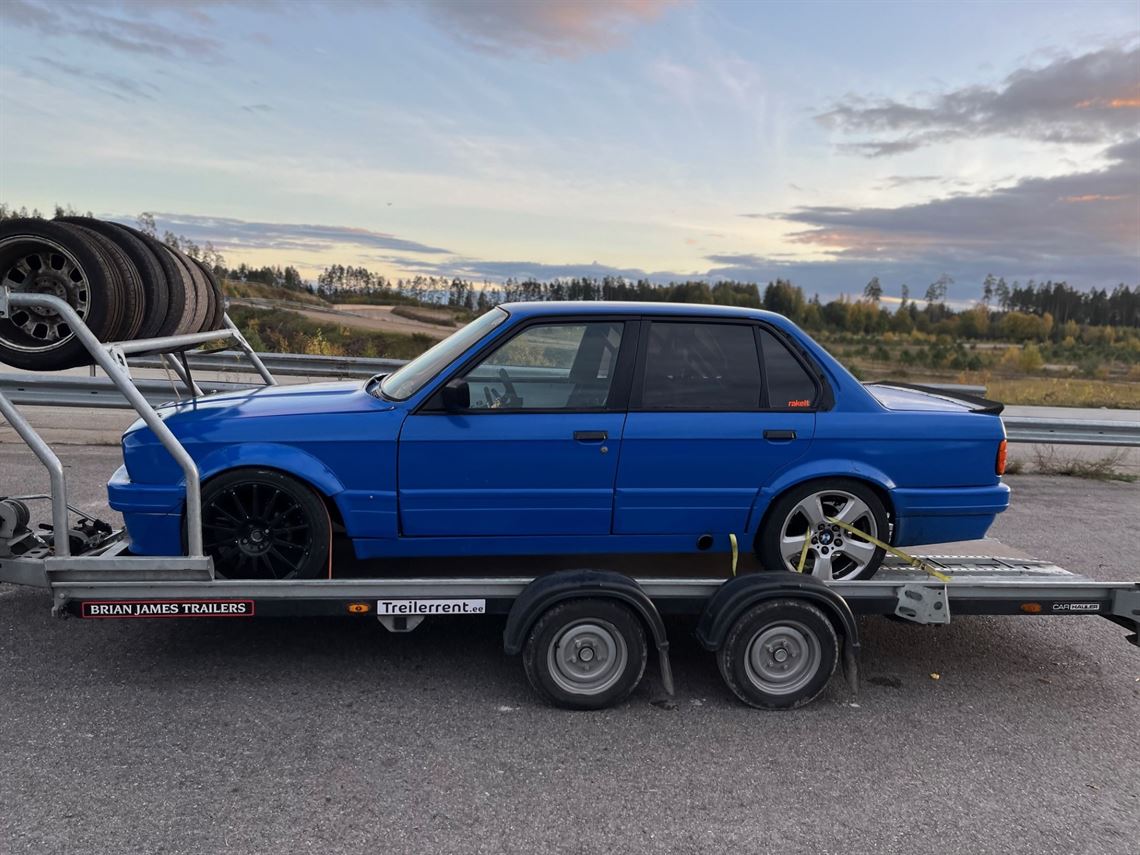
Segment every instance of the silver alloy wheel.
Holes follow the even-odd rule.
[[[16,235],[0,240],[0,257],[8,257],[13,249],[17,250],[14,260],[6,263],[0,273],[0,287],[6,287],[13,292],[42,293],[59,297],[72,306],[84,321],[90,312],[91,290],[81,266],[71,253],[58,244],[46,238]],[[39,352],[56,348],[72,337],[73,332],[58,314],[53,311],[37,307],[19,307],[11,312],[8,320],[19,332],[16,340],[0,331],[0,337],[8,348],[25,352]],[[27,249],[20,249],[19,244],[27,244]]]
[[[834,489],[823,489],[804,498],[788,513],[780,529],[780,554],[787,570],[798,570],[805,542],[809,544],[803,572],[826,579],[842,580],[856,577],[872,560],[877,547],[827,520],[836,518],[878,539],[879,535],[874,514],[863,500],[847,491]]]
[[[620,680],[625,671],[628,659],[627,645],[619,630],[611,623],[602,619],[587,618],[575,622],[566,627],[551,643],[548,650],[548,671],[555,683],[567,693],[582,695],[596,695],[605,692]]]
[[[768,625],[759,630],[749,642],[745,659],[745,672],[749,680],[762,691],[774,695],[788,695],[802,690],[818,673],[822,660],[822,650],[818,637],[802,623],[790,619]]]

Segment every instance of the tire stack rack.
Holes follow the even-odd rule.
[[[1140,647],[1140,583],[1095,581],[1040,560],[983,555],[921,555],[945,582],[901,561],[887,561],[872,580],[845,582],[788,572],[765,572],[722,578],[635,578],[608,568],[550,572],[537,557],[532,576],[459,575],[427,578],[402,575],[398,563],[385,578],[345,578],[334,569],[333,578],[270,581],[218,579],[203,547],[200,478],[194,460],[135,385],[127,365],[127,355],[169,355],[222,339],[241,350],[268,386],[276,381],[227,317],[219,329],[137,340],[102,342],[64,299],[47,293],[14,293],[0,286],[0,323],[30,309],[56,314],[179,464],[186,480],[186,556],[132,556],[125,533],[88,519],[70,527],[64,470],[58,457],[1,391],[0,411],[50,473],[53,524],[51,539],[31,535],[27,506],[8,498],[0,501],[0,581],[46,589],[52,594],[54,615],[87,618],[237,618],[307,616],[377,619],[392,632],[410,632],[427,616],[505,615],[504,651],[522,655],[527,678],[540,695],[558,706],[583,709],[603,708],[626,698],[642,680],[650,643],[656,650],[662,690],[674,694],[665,615],[698,617],[696,640],[714,655],[725,684],[745,703],[765,709],[792,709],[820,695],[840,663],[852,694],[858,690],[859,633],[855,615],[890,616],[921,624],[946,624],[955,615],[1096,616],[1126,628],[1129,642]],[[200,393],[185,362],[174,369],[192,396]]]

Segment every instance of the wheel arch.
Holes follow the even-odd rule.
[[[832,461],[833,465],[812,464],[786,473],[767,487],[759,491],[754,502],[752,517],[757,520],[753,535],[753,547],[755,551],[759,539],[769,519],[774,505],[784,495],[791,490],[813,482],[825,482],[841,479],[860,482],[875,493],[885,508],[889,522],[893,523],[896,515],[892,492],[896,485],[886,474],[875,468],[850,462]]]
[[[269,469],[296,480],[312,489],[325,505],[335,523],[344,525],[344,514],[337,497],[346,489],[337,476],[320,460],[295,447],[266,443],[250,443],[227,446],[207,456],[198,463],[200,483],[204,484],[219,476],[238,469]]]

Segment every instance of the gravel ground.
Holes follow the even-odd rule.
[[[686,624],[672,623],[678,695],[675,710],[654,705],[656,682],[649,679],[623,707],[596,713],[569,713],[541,706],[530,693],[518,662],[500,654],[500,620],[429,621],[412,635],[394,636],[371,624],[313,620],[84,622],[53,620],[43,593],[0,587],[0,853],[104,852],[505,852],[1134,853],[1140,832],[1140,654],[1113,624],[1089,618],[962,618],[946,628],[917,627],[874,618],[862,621],[865,687],[854,705],[838,678],[815,704],[792,713],[762,713],[741,707],[723,688],[711,658],[692,641]],[[1140,580],[1131,531],[1140,512],[1140,486],[1022,476],[1011,478],[1015,501],[992,533],[1010,545],[1100,578]],[[115,448],[65,449],[77,502],[93,512],[103,505],[103,481],[118,462]],[[0,445],[0,492],[30,492],[42,482],[26,450]]]

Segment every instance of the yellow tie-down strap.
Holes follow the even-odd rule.
[[[923,571],[942,582],[947,583],[951,581],[951,577],[935,568],[932,564],[916,556],[911,555],[876,538],[860,530],[849,524],[834,518],[828,518],[827,521],[868,542],[905,561],[908,565]],[[805,537],[805,542],[800,555],[797,571],[803,573],[811,538]]]

